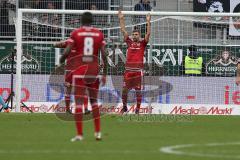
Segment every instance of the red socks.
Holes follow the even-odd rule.
[[[70,96],[68,94],[66,97],[65,95],[65,100],[66,110],[70,110]]]
[[[84,96],[84,109],[88,109],[88,96]]]
[[[122,99],[123,107],[127,107],[127,98],[128,94],[122,94]]]
[[[92,111],[94,120],[95,132],[100,132],[100,113],[99,106],[97,105],[93,105],[92,107]]]
[[[136,91],[137,103],[137,108],[140,109],[142,98],[142,93],[141,95],[140,91]]]
[[[77,131],[77,135],[81,135],[82,136],[83,135],[83,131],[81,130],[83,130],[83,126],[82,119],[83,119],[82,106],[77,106],[75,112],[74,116],[75,116],[76,127]]]
[[[76,111],[74,115],[75,117],[76,127],[77,131],[77,135],[81,135],[82,137],[83,133],[83,117],[82,108],[81,106],[77,106],[76,109]],[[93,105],[92,110],[94,121],[95,132],[100,132],[100,111],[98,105]]]

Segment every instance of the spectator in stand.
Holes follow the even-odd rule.
[[[43,16],[42,16],[40,21],[44,24],[42,27],[43,32],[41,33],[48,34],[48,37],[50,33],[53,37],[57,36],[58,33],[60,33],[60,29],[59,27],[55,27],[53,26],[58,26],[59,24],[59,18],[57,14],[43,14]],[[56,9],[56,7],[54,3],[50,1],[46,4],[48,10],[49,9]]]
[[[34,0],[33,2],[32,0],[31,8],[36,9],[45,9],[46,7],[45,3],[41,0]],[[26,3],[27,5],[27,2]]]
[[[53,25],[58,25],[59,23],[59,18],[57,14],[47,14],[46,20],[48,24],[49,23]],[[48,2],[46,6],[47,6],[47,9],[56,9],[56,7],[54,3],[50,1],[51,2]]]
[[[150,1],[148,0],[140,0],[139,3],[137,3],[134,7],[134,11],[151,11],[152,9],[152,7],[150,5]],[[138,22],[137,23],[145,22],[146,18],[145,16],[139,16],[134,19]]]
[[[140,0],[139,3],[137,3],[134,7],[134,11],[151,11],[152,9],[152,7],[150,5],[150,1],[148,0]],[[135,16],[134,19],[134,23],[145,23],[146,21],[146,16]],[[141,33],[142,36],[144,36],[146,31],[146,24],[142,24],[144,25],[136,26],[135,29],[139,29]]]
[[[66,9],[75,10],[80,10],[84,9],[84,7],[82,3],[82,0],[66,0]]]
[[[93,15],[94,23],[91,23],[95,26],[99,24],[99,15]],[[92,10],[98,10],[97,6],[95,4],[91,4],[89,9]]]
[[[15,33],[15,27],[12,20],[14,15],[15,8],[16,6],[11,3],[7,0],[1,0],[0,3],[0,9],[1,7],[0,12],[0,36],[14,36],[15,35],[14,31]],[[4,37],[0,37],[2,38]]]
[[[152,7],[150,5],[150,1],[148,0],[140,0],[139,3],[138,3],[134,6],[134,10],[137,11],[151,11],[152,9]]]
[[[97,6],[94,4],[93,4],[90,6],[90,10],[98,10]]]
[[[94,21],[93,25],[99,27],[101,27],[107,23],[107,16],[103,15],[94,15],[93,17]],[[91,4],[90,6],[90,10],[98,10],[98,8],[96,4]]]
[[[7,5],[7,0],[4,0],[0,2],[0,8],[1,6],[0,15],[1,15],[0,20],[0,28],[1,28],[0,32],[3,33],[5,32],[6,34],[7,27],[9,24],[9,17]]]

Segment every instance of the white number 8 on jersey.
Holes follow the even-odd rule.
[[[93,55],[93,47],[94,41],[92,37],[86,37],[84,40],[84,55],[90,56]]]

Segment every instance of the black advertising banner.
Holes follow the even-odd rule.
[[[22,64],[22,73],[25,74],[50,74],[54,68],[55,66],[55,51],[52,45],[40,44],[29,44],[27,45],[23,45]],[[16,48],[16,45],[12,43],[3,43],[1,44],[0,45],[0,73],[4,74],[2,73],[8,74],[6,73],[11,73],[11,67],[12,59],[11,52],[14,52],[14,48]],[[16,65],[16,53],[14,53],[13,65],[14,71],[15,73]]]
[[[193,8],[194,12],[229,12],[230,10],[230,0],[193,0]],[[233,1],[235,0],[231,0]]]
[[[230,12],[230,0],[193,0],[193,8],[194,12],[202,12],[217,13]],[[199,17],[196,19],[198,22],[195,22],[194,25],[196,27],[200,27],[200,28],[204,27],[208,27],[212,29],[216,28],[229,27],[228,25],[229,21],[229,17],[202,17],[201,16],[200,21],[202,20],[205,22],[199,22]],[[223,22],[225,22],[220,24],[218,23],[219,21]]]
[[[152,50],[148,47],[145,53],[144,62],[146,67],[145,70],[146,75],[159,76],[183,76],[184,59],[188,52],[188,46],[172,45],[173,46],[159,45],[153,45]],[[205,76],[235,76],[236,72],[236,66],[239,60],[240,54],[240,47],[236,46],[229,47],[223,46],[198,46],[197,54],[203,58],[203,62],[206,67]],[[22,67],[22,73],[27,74],[51,74],[55,67],[55,51],[51,45],[28,44],[30,45],[23,46]],[[107,59],[108,75],[123,75],[126,61],[126,46],[124,45],[121,47],[116,47],[116,48],[109,46],[107,48]],[[10,44],[4,43],[0,45],[0,73],[10,73],[11,69],[11,56],[10,52],[12,48],[14,48],[15,44]],[[14,61],[14,68],[16,65]]]

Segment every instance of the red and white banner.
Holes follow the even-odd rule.
[[[177,115],[240,115],[240,107],[237,105],[217,105],[195,104],[163,104],[155,103],[148,105],[150,104],[143,103],[140,109],[140,114],[167,114],[172,115],[170,114]],[[66,112],[65,107],[64,105],[58,105],[57,103],[45,102],[29,102],[25,104],[35,113],[64,113]],[[100,105],[100,110],[102,114],[119,114],[122,106],[121,104],[116,105],[118,106],[113,106],[109,104],[108,106]],[[128,114],[134,114],[135,112],[136,105],[131,105],[133,106],[128,106]],[[25,107],[21,108],[21,112],[28,112],[28,111]],[[73,105],[72,103],[71,108],[74,113],[74,104]],[[91,109],[90,105],[88,109]]]

